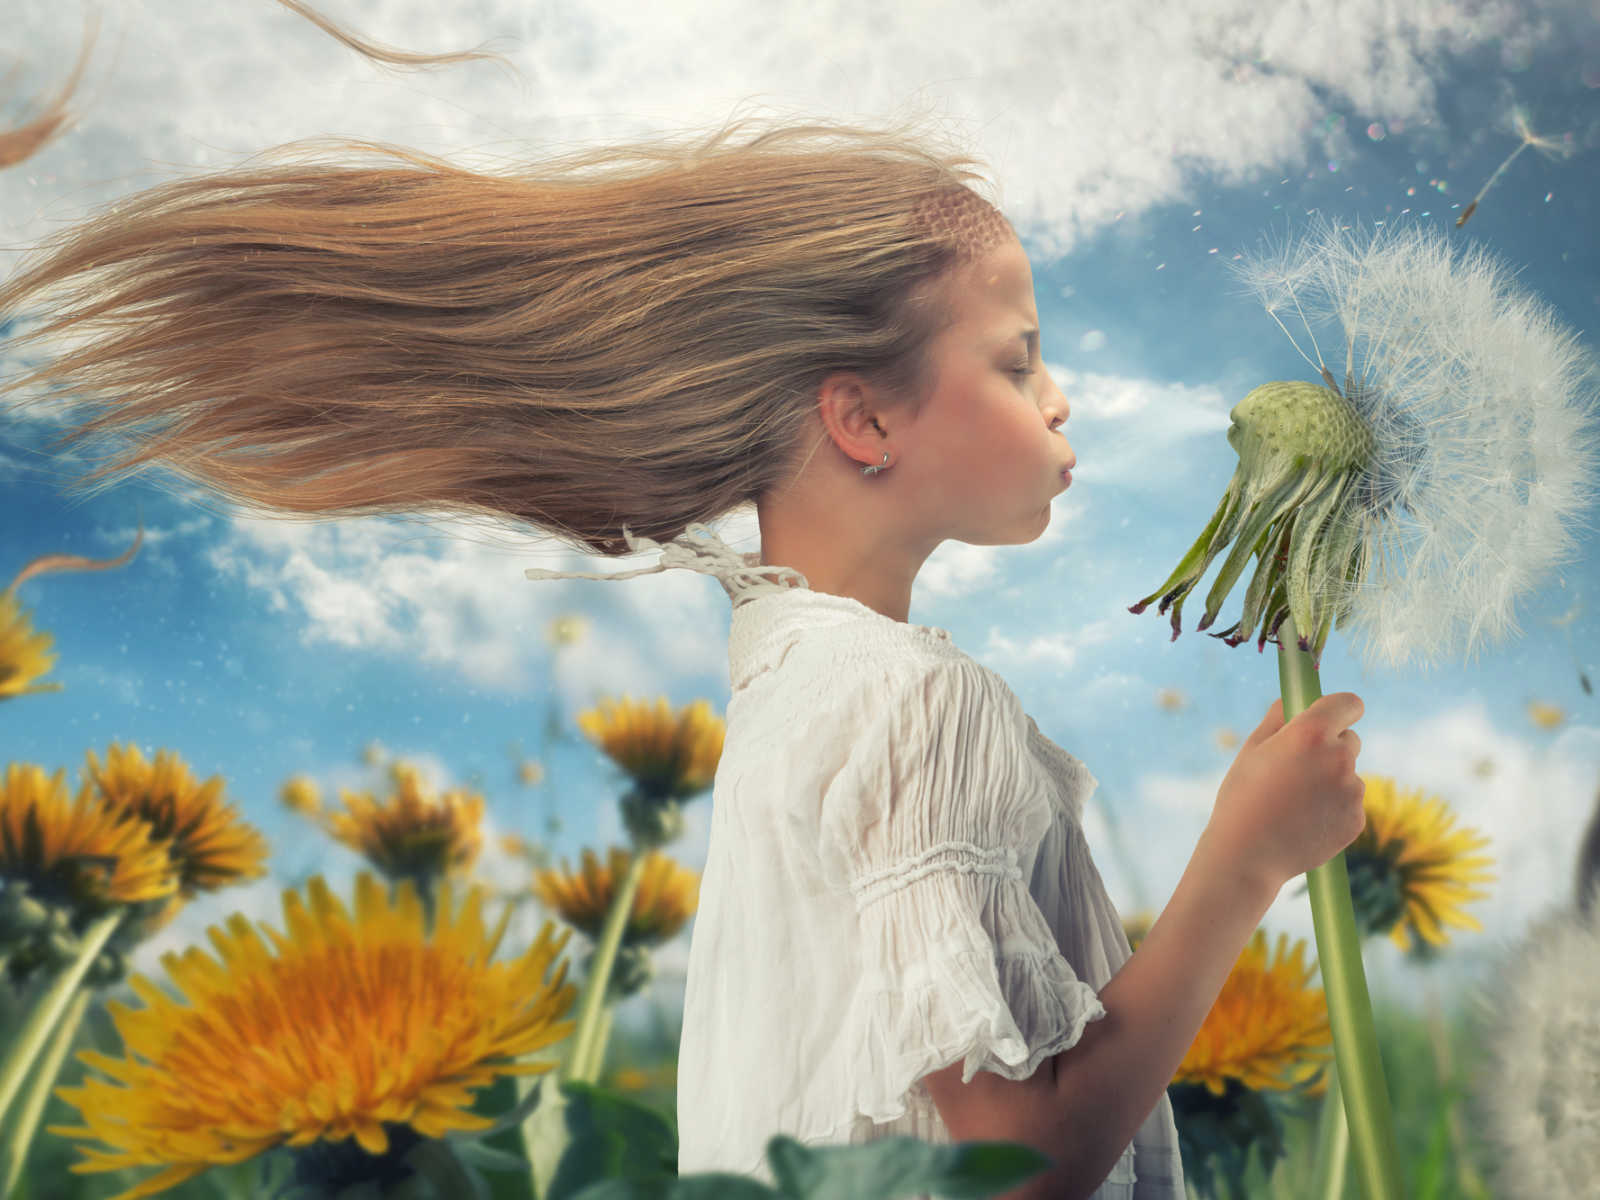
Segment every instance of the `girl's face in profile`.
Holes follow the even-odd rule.
[[[1070,415],[1067,400],[1043,367],[1030,265],[1020,243],[1012,236],[978,260],[953,272],[944,285],[955,321],[929,345],[932,390],[918,419],[908,428],[902,469],[917,476],[916,501],[941,535],[972,544],[1014,544],[1034,540],[1048,524],[1052,500],[1068,486],[1076,457],[1064,437],[1054,431]]]

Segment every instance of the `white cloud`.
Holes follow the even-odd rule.
[[[235,516],[230,539],[210,551],[212,566],[264,593],[274,609],[303,616],[306,645],[330,644],[438,665],[486,688],[521,691],[547,669],[570,706],[590,705],[598,694],[660,694],[669,690],[672,679],[726,658],[727,597],[707,576],[678,569],[610,585],[588,581],[529,581],[521,575],[524,565],[608,573],[654,564],[655,553],[610,560],[547,549],[514,554],[465,537],[440,536],[423,539],[388,521],[355,520],[317,525]],[[549,663],[544,631],[556,616],[581,607],[606,585],[627,616],[614,623],[592,613],[584,637]]]
[[[1515,36],[1527,47],[1550,42],[1568,4],[1443,4],[1403,12],[1378,0],[1329,6],[1305,0],[1270,6],[1235,0],[1193,5],[1172,1],[1118,7],[1017,2],[999,11],[958,0],[927,0],[897,14],[843,0],[779,9],[724,0],[679,0],[663,5],[565,2],[534,9],[505,0],[447,7],[410,0],[322,5],[325,11],[380,42],[440,52],[496,40],[520,75],[486,62],[421,73],[384,72],[276,4],[223,8],[197,0],[130,3],[108,10],[73,133],[0,180],[0,238],[27,242],[84,205],[153,182],[177,168],[220,165],[271,145],[325,133],[396,140],[430,150],[514,156],[581,143],[713,126],[747,98],[786,113],[871,121],[919,104],[939,114],[990,163],[1008,214],[1051,257],[1122,215],[1184,198],[1199,172],[1230,182],[1342,152],[1346,135],[1323,117],[1339,107],[1416,125],[1435,115],[1434,77],[1440,57]],[[12,0],[12,24],[31,48],[16,96],[44,96],[60,86],[77,54],[85,8],[53,0]]]
[[[1108,643],[1116,637],[1116,630],[1110,621],[1100,620],[1063,629],[1052,629],[1030,634],[1014,636],[998,627],[991,627],[982,655],[985,663],[1003,674],[1013,666],[1054,667],[1061,670],[1071,669],[1078,664],[1080,650],[1085,647]]]

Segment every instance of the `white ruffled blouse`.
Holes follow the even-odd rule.
[[[1017,1081],[1078,1040],[1086,1023],[1106,1015],[1097,993],[1130,956],[1128,941],[1085,844],[1080,813],[1096,782],[1086,766],[1043,735],[1004,680],[954,646],[943,629],[899,622],[847,597],[812,591],[800,573],[733,552],[703,525],[665,545],[626,535],[632,549],[662,549],[658,566],[610,575],[529,571],[529,577],[623,578],[679,566],[714,574],[733,600],[726,737],[713,788],[710,841],[690,947],[677,1082],[680,1174],[735,1171],[772,1185],[765,1145],[778,1132],[808,1144],[854,1144],[896,1135],[945,1145],[952,1140],[920,1077],[960,1060],[964,1082],[983,1069]],[[1185,1193],[1172,1109],[1165,1094],[1094,1195],[1101,1200],[1181,1200]]]

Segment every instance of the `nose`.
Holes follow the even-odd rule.
[[[1050,387],[1051,399],[1045,406],[1044,410],[1048,418],[1048,428],[1052,433],[1064,424],[1070,414],[1070,408],[1066,398],[1052,376],[1046,372]],[[1069,443],[1066,447],[1069,459],[1067,469],[1074,469],[1078,460]]]

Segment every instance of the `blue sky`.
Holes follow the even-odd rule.
[[[1032,257],[1045,360],[1070,398],[1078,470],[1042,538],[1024,547],[941,546],[917,580],[910,620],[948,628],[959,645],[1004,676],[1046,733],[1089,764],[1101,786],[1085,822],[1102,873],[1119,906],[1160,905],[1177,881],[1231,758],[1217,732],[1248,733],[1278,692],[1274,659],[1191,633],[1169,643],[1165,619],[1125,609],[1165,579],[1218,500],[1236,462],[1224,436],[1229,408],[1258,382],[1307,377],[1306,366],[1226,267],[1266,234],[1300,230],[1312,216],[1431,224],[1502,257],[1594,352],[1599,298],[1600,26],[1584,4],[1442,4],[1402,21],[1386,3],[1077,5],[797,5],[769,12],[727,0],[638,5],[326,1],[325,12],[386,44],[435,53],[491,43],[517,70],[486,62],[412,74],[382,71],[275,4],[126,3],[107,8],[72,132],[0,180],[0,242],[14,254],[120,194],[318,134],[383,138],[485,167],[579,144],[713,127],[744,101],[781,114],[870,121],[915,106],[934,109],[985,161]],[[358,861],[277,808],[276,789],[293,773],[332,787],[376,784],[360,753],[372,741],[428,770],[436,784],[484,790],[494,831],[539,835],[547,805],[562,817],[557,855],[619,840],[616,777],[581,739],[544,756],[551,780],[542,791],[517,782],[552,705],[567,720],[606,694],[727,702],[727,599],[715,581],[683,570],[616,583],[525,581],[523,566],[607,570],[520,531],[433,521],[308,523],[244,518],[205,496],[139,479],[87,500],[60,488],[74,463],[48,453],[49,417],[0,424],[0,579],[48,551],[111,557],[145,524],[144,551],[116,573],[48,575],[25,584],[20,597],[55,640],[62,691],[5,705],[0,758],[72,770],[114,740],[176,750],[203,776],[223,774],[233,801],[273,841],[275,878],[195,905],[139,959],[192,941],[236,907],[277,922],[277,887],[314,869],[347,881]],[[1369,672],[1336,633],[1321,664],[1324,690],[1356,690],[1366,702],[1360,767],[1440,795],[1492,841],[1501,879],[1442,973],[1452,987],[1483,975],[1534,915],[1569,898],[1574,852],[1600,786],[1600,717],[1578,674],[1594,676],[1600,582],[1591,527],[1575,561],[1552,573],[1517,608],[1523,632],[1467,664]],[[13,0],[0,117],[17,121],[71,71],[88,6],[56,0]],[[1458,212],[1515,146],[1514,109],[1568,152],[1520,154],[1459,233]],[[1375,992],[1413,993],[1410,970],[1380,946],[1368,958]],[[550,620],[571,611],[588,618],[584,640],[556,656],[544,638]],[[1285,888],[1268,926],[1309,937],[1306,901]],[[695,802],[678,858],[702,865],[710,797]],[[674,1005],[688,940],[662,953],[661,1001]],[[740,550],[759,546],[750,511],[719,526]],[[516,866],[491,852],[483,874],[507,887],[521,883]],[[1558,729],[1538,728],[1526,708],[1535,699],[1565,711]]]

